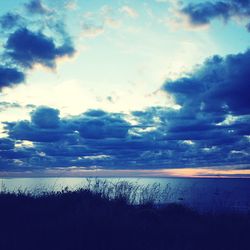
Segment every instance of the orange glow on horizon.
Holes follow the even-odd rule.
[[[121,170],[109,169],[89,169],[85,167],[74,167],[70,168],[55,168],[47,169],[44,171],[38,172],[40,171],[12,172],[1,172],[0,177],[52,177],[50,176],[57,177],[122,177],[169,177],[192,178],[250,178],[250,169],[229,169],[207,168],[190,168],[168,169],[157,169],[151,170],[147,169],[139,170],[119,169]]]
[[[166,169],[162,170],[163,174],[166,175],[178,177],[225,177],[223,178],[230,177],[234,177],[239,176],[244,177],[250,177],[250,170],[248,169],[238,170],[226,169],[222,169],[202,168],[184,168],[182,169]]]

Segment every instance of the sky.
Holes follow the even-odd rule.
[[[250,73],[249,69],[250,57],[250,0],[213,0],[209,1],[187,0],[96,0],[91,1],[81,0],[7,0],[0,3],[0,167],[0,177],[23,176],[172,176],[195,177],[250,177]]]

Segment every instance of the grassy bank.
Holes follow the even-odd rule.
[[[7,250],[41,250],[65,250],[140,250],[209,250],[250,250],[250,215],[244,214],[200,214],[181,205],[171,204],[159,207],[155,205],[166,190],[162,191],[158,185],[141,187],[127,182],[120,182],[115,184],[96,180],[88,183],[84,188],[73,191],[66,189],[59,192],[43,192],[33,193],[21,191],[13,193],[3,190],[0,194],[0,249]]]

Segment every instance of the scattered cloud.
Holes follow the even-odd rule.
[[[250,16],[250,0],[230,0],[228,1],[207,1],[199,3],[191,3],[181,8],[180,12],[186,15],[189,19],[190,24],[194,26],[199,26],[208,25],[214,19],[218,18],[227,21],[231,18],[239,18],[249,20]]]
[[[0,17],[0,24],[2,29],[12,29],[12,28],[17,26],[21,22],[22,18],[19,14],[9,12],[9,13],[6,14]]]
[[[0,66],[0,90],[4,87],[8,87],[12,86],[16,84],[18,84],[24,81],[25,77],[24,73],[15,68],[11,68],[4,66]]]
[[[72,47],[71,43],[67,44],[67,43],[61,46],[57,47],[54,42],[52,38],[50,38],[39,32],[33,32],[25,28],[22,28],[17,30],[9,36],[6,46],[6,54],[17,64],[25,68],[32,68],[36,64],[40,64],[50,68],[54,68],[56,64],[55,61],[58,58],[66,56],[72,56],[75,52],[73,47]]]
[[[34,26],[32,16],[26,18],[22,12],[10,12],[0,17],[0,26],[2,34],[3,48],[1,51],[0,80],[0,91],[5,87],[11,87],[25,81],[25,77],[28,70],[33,68],[37,65],[41,65],[50,68],[55,68],[58,59],[66,57],[71,57],[76,52],[71,39],[65,30],[63,22],[57,17],[54,18],[50,16],[51,12],[48,7],[38,0],[33,0],[24,5],[26,9],[33,14],[42,14],[42,17],[35,18],[35,24]],[[50,24],[42,21],[49,15],[50,17]]]
[[[104,21],[105,24],[109,27],[117,29],[118,28],[121,26],[121,21],[111,17],[106,17]]]
[[[50,13],[51,11],[48,7],[43,4],[41,0],[31,0],[29,3],[25,4],[25,7],[30,14],[40,14],[42,15]]]
[[[20,104],[13,102],[12,103],[3,101],[4,102],[0,102],[0,112],[5,110],[9,108],[19,108],[22,106]]]
[[[69,0],[71,1],[67,1],[69,2],[65,4],[66,9],[71,10],[76,10],[78,7],[77,1],[75,0]]]
[[[104,28],[103,26],[99,26],[95,24],[85,23],[84,23],[82,27],[82,33],[84,37],[93,38],[94,38],[102,34],[103,32],[104,34]]]
[[[136,10],[129,6],[125,5],[126,6],[121,7],[120,11],[125,14],[129,16],[129,17],[136,18],[139,16],[138,12]]]

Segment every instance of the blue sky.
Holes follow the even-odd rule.
[[[19,175],[87,175],[91,174],[130,175],[182,175],[188,173],[195,176],[197,172],[203,171],[201,175],[249,176],[250,132],[248,128],[250,115],[248,66],[249,62],[249,33],[250,1],[183,1],[171,0],[131,1],[89,1],[59,0],[55,1],[25,0],[11,0],[1,4],[0,17],[1,34],[0,97],[0,117],[1,127],[0,150],[0,174],[4,176]]]

